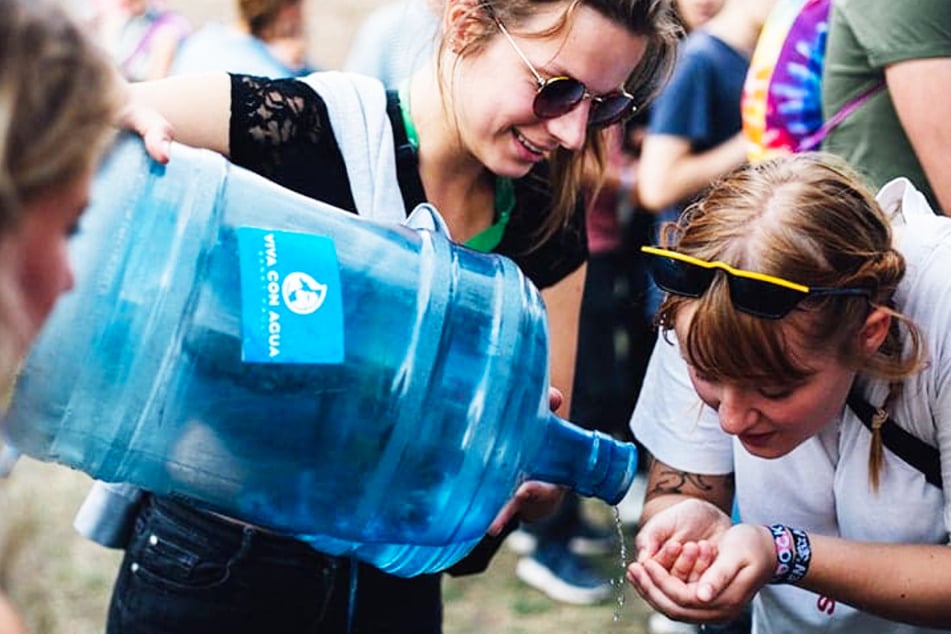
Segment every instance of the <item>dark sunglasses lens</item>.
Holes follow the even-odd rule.
[[[538,92],[534,100],[534,113],[541,118],[552,118],[561,116],[567,113],[577,106],[583,98],[585,93],[585,86],[578,81],[570,78],[555,78],[548,81]]]
[[[651,255],[648,260],[651,274],[658,287],[667,292],[678,295],[690,297],[700,297],[709,286],[715,273],[714,269],[707,269],[678,260],[662,256]]]
[[[745,278],[730,276],[729,278],[729,288],[732,302],[737,310],[762,318],[773,319],[780,319],[789,313],[807,294],[771,283]]]
[[[617,92],[617,94],[609,95],[604,97],[593,105],[589,115],[589,126],[602,127],[611,125],[620,121],[626,117],[634,113],[635,110],[632,98]]]

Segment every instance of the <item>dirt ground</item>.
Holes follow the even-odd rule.
[[[0,479],[0,584],[27,620],[31,634],[92,634],[104,632],[104,620],[112,583],[122,553],[102,548],[79,537],[71,527],[72,518],[90,484],[88,477],[61,467],[22,459],[8,479]],[[613,633],[642,634],[649,610],[623,583],[621,608],[614,601],[597,607],[574,607],[557,603],[518,581],[514,575],[516,557],[504,548],[485,574],[459,579],[447,579],[444,585],[446,606],[445,627],[446,634],[504,633],[525,634],[563,632],[573,634]],[[324,68],[336,68],[344,61],[349,41],[364,15],[384,0],[310,0],[308,22],[312,63]],[[168,3],[183,12],[196,26],[212,18],[232,18],[234,0],[175,0]],[[598,503],[586,502],[586,511],[595,521],[610,522],[609,509]],[[608,575],[620,576],[616,554],[598,562]]]

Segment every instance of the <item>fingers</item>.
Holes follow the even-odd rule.
[[[132,104],[126,108],[120,117],[119,126],[134,131],[143,139],[148,154],[155,160],[163,164],[169,162],[171,142],[174,137],[172,126],[162,115],[153,109],[139,106]]]
[[[710,542],[704,540],[698,543],[699,553],[694,568],[688,581],[693,582],[697,582],[705,571],[711,566],[717,555],[717,548]]]
[[[553,513],[562,501],[568,489],[562,486],[536,481],[527,481],[521,484],[513,497],[502,509],[490,525],[487,531],[490,535],[496,536],[517,513],[526,521],[535,521]]]
[[[516,515],[518,508],[517,500],[513,499],[507,503],[497,515],[487,530],[487,534],[494,537],[499,535],[504,528]]]
[[[549,406],[551,411],[555,411],[560,408],[563,403],[564,397],[561,391],[554,387],[549,386]]]
[[[650,560],[642,564],[636,562],[629,565],[627,572],[627,579],[642,598],[655,609],[674,619],[687,622],[715,622],[729,620],[737,613],[741,603],[723,600],[711,602],[701,601],[697,595],[697,583],[686,583],[670,574],[655,561]]]
[[[169,162],[171,150],[171,137],[166,133],[160,130],[151,129],[145,132],[143,138],[147,152],[153,159],[160,163],[165,164]]]
[[[740,575],[744,569],[753,571],[747,567],[742,565],[737,562],[724,557],[713,561],[709,567],[697,580],[697,598],[704,603],[714,602],[728,587],[733,586],[744,593],[748,592],[746,587],[739,587],[751,583],[751,574]],[[753,588],[749,587],[749,593],[752,594]]]

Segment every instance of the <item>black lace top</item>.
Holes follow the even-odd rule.
[[[331,129],[325,103],[308,85],[293,79],[272,80],[232,74],[231,86],[232,106],[229,137],[231,160],[297,192],[352,212],[356,211],[343,159]],[[516,205],[503,238],[495,252],[511,257],[539,289],[550,286],[574,271],[587,257],[583,204],[579,203],[569,225],[533,251],[531,241],[550,206],[550,196],[536,170],[515,183]]]

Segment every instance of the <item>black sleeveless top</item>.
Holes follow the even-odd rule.
[[[352,212],[356,211],[343,158],[332,131],[325,102],[309,85],[294,79],[273,80],[241,75],[231,75],[232,100],[229,139],[231,160],[296,192]],[[545,164],[540,164],[526,176],[515,181],[516,204],[502,240],[493,251],[511,258],[538,288],[552,286],[578,268],[587,258],[587,251],[583,204],[580,200],[568,224],[533,250],[532,239],[550,210],[551,198],[545,175]],[[391,117],[397,138],[402,134],[402,120]]]

